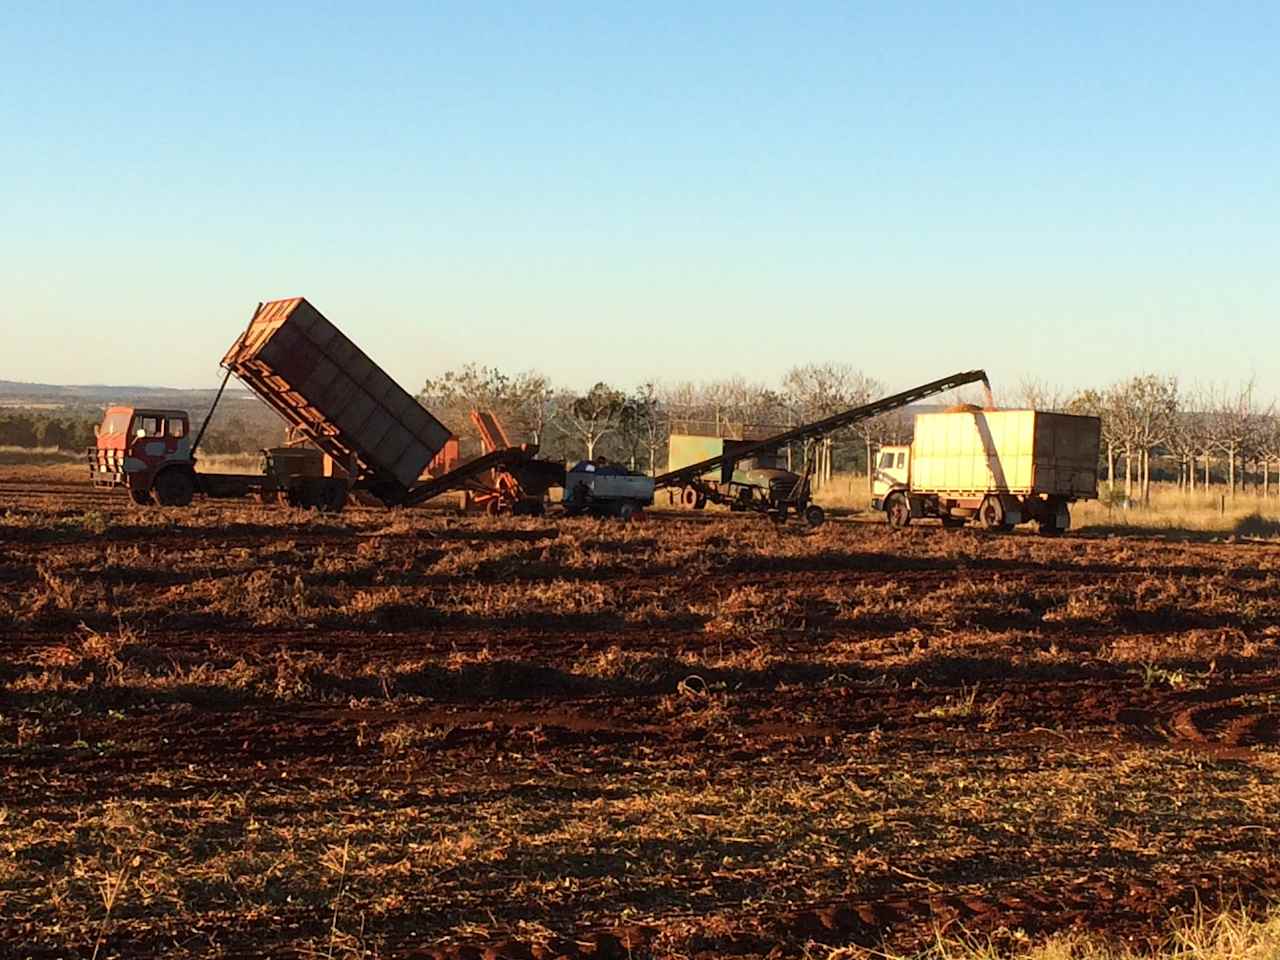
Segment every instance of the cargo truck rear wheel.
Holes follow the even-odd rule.
[[[179,468],[171,468],[159,474],[154,485],[156,498],[161,505],[168,506],[188,506],[192,501],[195,489],[194,478],[187,470]]]
[[[910,505],[905,495],[901,493],[893,493],[886,499],[885,506],[886,516],[889,524],[894,527],[901,528],[906,527],[911,522],[911,512]]]

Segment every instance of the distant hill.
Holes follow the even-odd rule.
[[[70,408],[103,407],[114,403],[159,404],[207,408],[216,394],[216,389],[189,389],[132,385],[61,385],[0,380],[0,404],[7,406],[29,406],[47,408],[51,406],[64,406]],[[255,399],[251,393],[235,384],[229,384],[223,399],[236,401]]]

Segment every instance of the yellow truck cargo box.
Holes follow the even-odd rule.
[[[725,449],[725,442],[723,438],[718,437],[684,434],[670,434],[669,441],[668,471],[677,470],[721,455]]]
[[[919,414],[916,418],[912,447],[910,486],[912,490],[969,496],[997,492],[1025,495],[1037,494],[1089,500],[1097,497],[1100,420],[1094,417],[1024,410],[998,411],[972,411]]]

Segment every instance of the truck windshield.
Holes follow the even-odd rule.
[[[131,412],[117,412],[107,415],[100,430],[101,434],[114,435],[124,434],[127,430],[131,416]]]
[[[895,454],[891,452],[887,452],[882,454],[880,462],[880,469],[890,469],[894,467]]]

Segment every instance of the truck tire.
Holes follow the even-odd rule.
[[[636,506],[630,502],[623,502],[618,508],[617,515],[619,520],[624,523],[630,523],[638,512]]]
[[[185,507],[191,504],[195,490],[194,477],[187,469],[171,468],[162,472],[157,478],[154,485],[156,499],[161,505]]]
[[[153,494],[151,490],[130,489],[129,493],[132,500],[135,504],[142,506],[148,506],[154,504]]]
[[[1006,520],[1006,514],[1003,503],[999,497],[994,495],[987,495],[980,504],[978,512],[978,518],[984,528],[990,530],[1008,531],[1014,529]]]
[[[812,504],[805,508],[803,515],[806,523],[812,528],[816,528],[822,525],[825,521],[825,511],[819,506]]]
[[[890,526],[897,528],[903,528],[909,525],[912,519],[910,505],[906,496],[900,492],[894,492],[887,497],[885,503],[885,511],[887,520]]]
[[[343,481],[331,479],[322,486],[317,507],[320,512],[327,513],[338,513],[342,511],[347,501],[347,490],[346,485]]]

